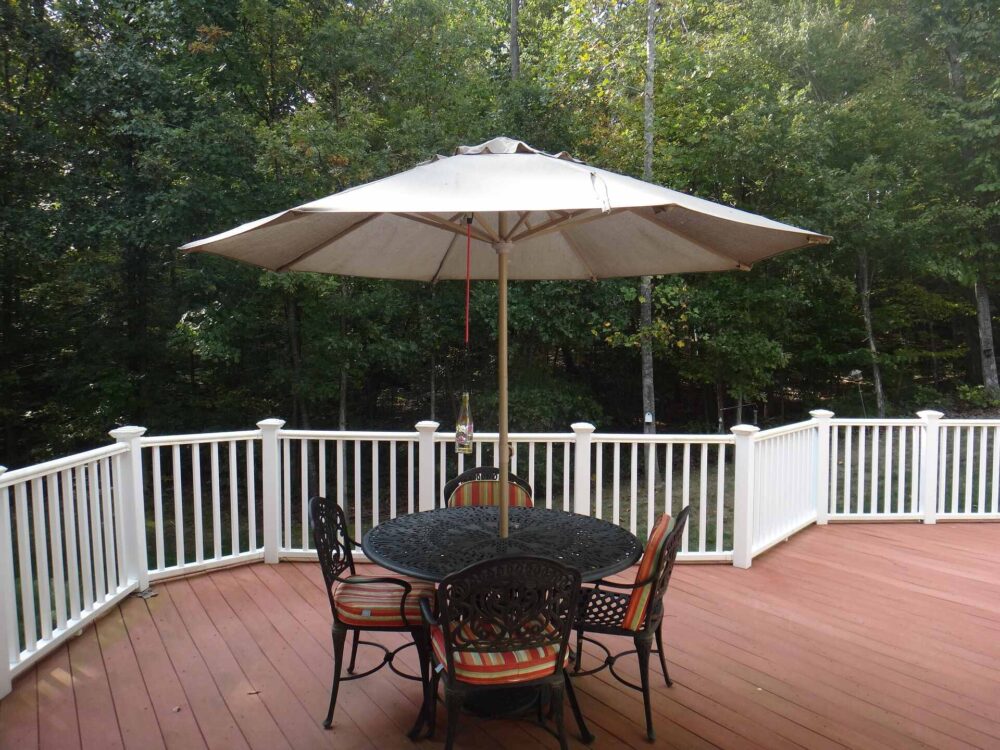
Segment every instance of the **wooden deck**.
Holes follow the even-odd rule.
[[[667,594],[667,652],[674,688],[654,678],[658,748],[1000,748],[1000,524],[880,525],[814,526],[756,560],[749,572],[725,566],[679,566]],[[420,688],[385,671],[343,686],[333,732],[322,730],[331,670],[330,616],[317,565],[287,563],[241,567],[158,585],[155,599],[132,598],[15,681],[14,693],[0,703],[0,748],[263,748],[440,748],[443,740],[443,710],[436,740],[411,744],[404,736],[416,713]],[[598,738],[593,748],[645,748],[641,697],[603,675],[575,680],[582,708]],[[457,745],[466,748],[557,748],[556,740],[531,722],[462,718]],[[383,641],[400,644],[402,636],[391,635]]]

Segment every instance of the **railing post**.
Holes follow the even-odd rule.
[[[828,520],[830,477],[830,422],[835,413],[828,410],[819,409],[809,412],[816,422],[817,430],[817,441],[816,466],[813,491],[816,504],[816,523],[820,525],[826,525]]]
[[[594,425],[584,422],[580,422],[570,425],[575,434],[574,481],[574,512],[583,515],[591,515],[590,501],[591,495],[591,455],[592,435],[595,429]]]
[[[123,528],[127,579],[135,579],[140,592],[147,590],[149,586],[148,564],[142,455],[140,440],[146,431],[145,427],[125,426],[110,431],[109,435],[119,443],[127,444],[129,451],[123,457],[121,467],[122,491]]]
[[[753,455],[754,447],[753,435],[759,431],[759,427],[748,425],[738,425],[730,428],[735,437],[734,488],[734,525],[733,548],[733,566],[745,569],[751,567],[753,539],[753,515],[754,459]]]
[[[924,431],[924,437],[921,449],[921,466],[919,496],[921,510],[923,514],[923,523],[935,525],[937,516],[937,505],[938,475],[940,467],[938,466],[939,448],[939,421],[944,415],[940,412],[932,410],[925,410],[916,414],[923,421]]]
[[[418,498],[418,512],[433,510],[435,506],[434,491],[435,467],[435,451],[434,434],[439,426],[438,422],[427,420],[416,423],[416,429],[419,435],[418,454],[419,487]]]
[[[259,421],[257,425],[261,432],[262,480],[262,503],[264,558],[265,563],[272,564],[278,563],[281,537],[281,485],[279,431],[285,424],[284,420],[272,418]]]
[[[12,689],[11,663],[14,656],[12,647],[15,642],[15,633],[8,632],[11,627],[16,627],[16,601],[14,589],[13,564],[13,538],[11,530],[8,495],[6,489],[0,493],[0,502],[4,503],[0,510],[0,610],[4,611],[0,619],[0,692],[0,699],[10,694]],[[6,467],[0,465],[0,475],[7,471]]]

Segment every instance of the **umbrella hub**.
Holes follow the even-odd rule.
[[[514,246],[514,243],[509,241],[501,241],[499,242],[495,242],[492,246],[498,255],[505,255],[510,253]]]

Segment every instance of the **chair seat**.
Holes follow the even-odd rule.
[[[502,652],[457,652],[453,653],[456,679],[471,684],[505,684],[529,681],[553,674],[559,650],[558,646],[545,646],[530,649]],[[432,647],[438,664],[446,664],[445,645],[444,634],[440,626],[432,626],[431,631]],[[473,637],[468,626],[462,626],[469,638]],[[570,652],[567,648],[566,662],[570,662]]]
[[[401,586],[383,582],[371,583],[360,580],[355,583],[355,577],[349,578],[334,590],[334,603],[338,619],[347,625],[363,628],[396,628],[419,627],[421,623],[420,599],[426,597],[433,601],[435,596],[435,585],[431,582],[400,576],[399,580],[405,580],[413,587],[407,596],[402,614],[400,604],[405,592]]]

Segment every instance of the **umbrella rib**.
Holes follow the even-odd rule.
[[[519,219],[509,231],[502,237],[503,241],[510,241],[510,239],[513,234],[521,225],[526,223],[529,212],[525,211],[523,212],[519,212]]]
[[[444,254],[437,268],[429,283],[436,284],[439,278],[444,265],[451,253],[455,245],[459,238],[458,234],[452,235]]]
[[[331,237],[326,238],[316,245],[302,253],[290,261],[277,268],[278,271],[283,272],[290,270],[292,266],[310,257],[323,249],[330,244],[339,240],[360,228],[378,216],[378,214],[369,214],[363,218]]]
[[[578,211],[570,212],[566,216],[551,220],[524,231],[510,239],[511,242],[517,243],[529,238],[560,230],[567,225],[578,225],[625,210],[626,209],[613,209],[610,213],[605,213],[600,209],[583,209]]]
[[[478,213],[472,213],[473,216],[476,222],[490,238],[492,243],[495,243],[501,241],[499,235],[493,231],[484,218]]]
[[[419,223],[425,224],[440,229],[464,236],[466,232],[465,226],[452,223],[446,220],[434,219],[419,214],[409,213],[399,213],[393,215]],[[481,241],[491,244],[493,240],[476,229],[472,229],[471,233],[473,237]]]
[[[735,264],[738,270],[750,271],[751,266],[723,252],[711,247],[696,239],[691,235],[678,228],[670,226],[658,220],[655,216],[660,212],[653,208],[654,215],[650,216],[635,208],[630,209],[633,214],[678,237],[694,245],[701,250],[705,252]]]
[[[592,268],[584,256],[575,240],[567,233],[563,232],[562,236],[573,253],[588,272],[591,281],[596,281],[597,277]]]

